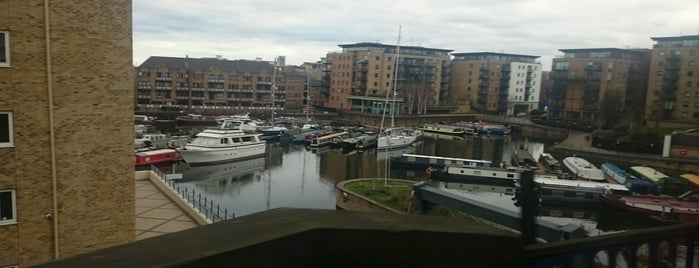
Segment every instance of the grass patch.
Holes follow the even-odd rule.
[[[360,180],[347,183],[343,186],[347,189],[351,191],[402,213],[409,213],[409,208],[411,201],[412,186],[415,182],[392,181],[390,180],[384,185],[384,180]]]

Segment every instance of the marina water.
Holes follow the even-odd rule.
[[[394,178],[421,181],[425,179],[425,171],[420,169],[407,169],[392,167],[387,161],[393,156],[399,156],[404,153],[488,160],[494,163],[510,163],[510,155],[514,147],[527,149],[536,157],[552,143],[545,141],[535,141],[516,135],[496,136],[459,137],[443,135],[425,136],[422,141],[408,148],[388,151],[373,149],[362,152],[346,152],[328,147],[313,149],[301,145],[277,142],[267,144],[266,154],[261,157],[228,163],[190,167],[185,163],[175,165],[174,171],[183,174],[183,179],[177,185],[191,189],[220,204],[222,210],[233,211],[237,217],[280,207],[324,209],[335,209],[335,185],[340,181],[359,178]],[[599,207],[569,207],[542,205],[539,211],[539,217],[561,224],[571,223],[582,226],[592,235],[658,225],[646,218],[619,214]],[[473,185],[455,187],[446,183],[437,182],[436,186],[451,192],[518,212],[520,207],[515,206],[512,194],[507,193],[500,187]]]

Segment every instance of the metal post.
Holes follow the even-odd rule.
[[[535,219],[538,208],[538,193],[535,192],[534,187],[535,187],[533,177],[534,173],[530,170],[526,170],[521,173],[520,179],[522,196],[521,223],[521,230],[523,243],[527,245],[536,243],[536,226]]]

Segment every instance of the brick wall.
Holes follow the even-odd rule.
[[[130,0],[94,1],[63,0],[49,2],[51,79],[54,101],[53,106],[58,213],[54,219],[58,222],[59,256],[65,257],[133,241],[134,237],[134,174],[132,145],[133,125],[132,29]],[[11,0],[3,4],[8,9],[0,9],[0,29],[10,30],[11,68],[0,68],[0,109],[14,112],[15,148],[0,148],[0,189],[16,189],[18,224],[0,226],[0,266],[17,264],[27,266],[54,259],[54,237],[53,222],[44,216],[53,212],[52,171],[47,73],[43,1]]]

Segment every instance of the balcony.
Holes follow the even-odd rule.
[[[170,77],[164,77],[160,76],[162,77],[156,77],[155,80],[158,81],[170,81],[173,79]]]

